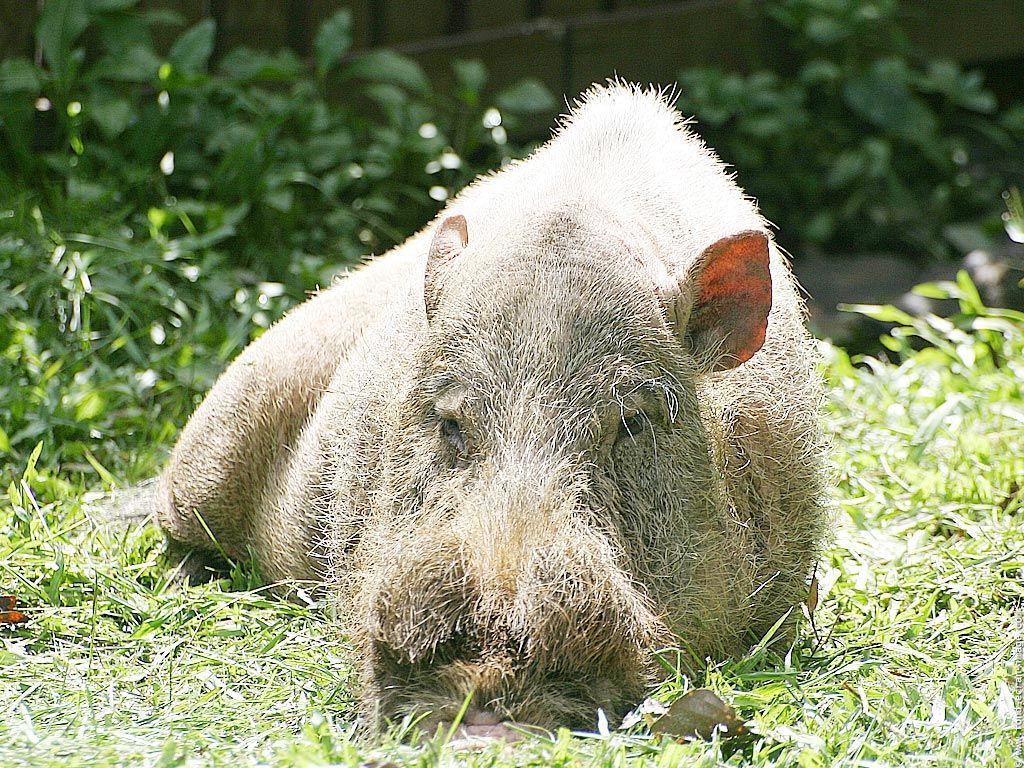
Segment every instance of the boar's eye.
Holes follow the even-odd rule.
[[[617,442],[627,439],[634,439],[642,434],[645,428],[647,420],[643,412],[639,412],[628,416],[624,416],[621,421]]]
[[[461,455],[467,454],[467,447],[465,437],[458,421],[452,418],[442,418],[440,422],[441,435],[450,446]]]

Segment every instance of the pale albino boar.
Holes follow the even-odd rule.
[[[761,216],[718,161],[659,94],[616,84],[589,91],[547,144],[528,159],[478,181],[456,198],[427,229],[300,306],[240,355],[186,425],[159,485],[159,519],[173,541],[256,560],[268,580],[311,579],[325,583],[358,650],[367,712],[387,719],[431,711],[429,726],[451,719],[470,693],[467,733],[503,733],[505,721],[586,726],[601,708],[612,718],[641,697],[652,676],[654,648],[680,645],[693,660],[741,651],[803,598],[825,525],[818,378],[798,292]]]

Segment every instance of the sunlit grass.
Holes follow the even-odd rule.
[[[752,734],[737,739],[683,744],[652,738],[643,725],[610,734],[568,734],[457,756],[469,765],[887,765],[1014,766],[1024,760],[1021,752],[1024,529],[1024,335],[1015,319],[995,337],[967,326],[967,338],[917,354],[896,339],[901,364],[873,361],[855,367],[842,351],[823,344],[829,395],[826,422],[835,442],[835,534],[818,574],[819,604],[793,647],[712,666],[702,681],[671,679],[656,695],[666,701],[696,684],[712,688],[747,720]],[[23,460],[0,504],[0,585],[24,604],[31,620],[21,627],[0,629],[0,764],[13,766],[142,765],[432,765],[455,760],[449,748],[404,746],[395,734],[369,741],[357,733],[350,659],[322,607],[277,601],[252,588],[254,575],[240,568],[223,582],[185,589],[169,585],[160,536],[151,526],[125,529],[98,523],[94,491],[103,488],[102,472],[33,466]]]

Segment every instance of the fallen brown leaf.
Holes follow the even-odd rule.
[[[819,593],[819,587],[817,575],[815,574],[811,579],[806,600],[806,605],[809,617],[813,615],[818,605]]]
[[[733,708],[709,689],[695,689],[688,692],[673,703],[665,714],[652,724],[651,729],[653,733],[659,733],[678,738],[695,738],[710,739],[716,731],[724,737],[742,736],[747,730]]]
[[[14,625],[26,622],[29,617],[23,612],[16,610],[17,602],[17,597],[10,595],[0,595],[0,625]]]

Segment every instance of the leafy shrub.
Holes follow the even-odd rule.
[[[943,281],[918,285],[912,291],[924,297],[941,300],[952,299],[957,301],[960,310],[947,318],[931,314],[915,317],[892,305],[847,305],[846,309],[895,326],[881,340],[882,345],[904,363],[911,361],[919,365],[940,365],[955,375],[966,376],[973,371],[991,372],[1005,366],[1018,355],[1014,345],[1021,346],[1024,339],[1024,312],[1010,309],[987,307],[967,272],[960,270],[955,281]]]
[[[1022,173],[1019,158],[1024,142],[1024,103],[1000,112],[995,97],[983,87],[981,74],[963,71],[952,61],[920,58],[912,51],[898,24],[899,4],[896,0],[774,0],[750,6],[779,42],[778,59],[792,64],[788,72],[761,70],[745,76],[713,68],[691,69],[680,74],[680,109],[696,115],[701,133],[740,173],[740,178],[768,216],[793,243],[814,243],[833,252],[901,249],[914,256],[946,256],[952,252],[947,226],[994,214],[1008,177]]]
[[[207,19],[182,32],[165,53],[153,43],[156,26],[181,22],[166,11],[139,11],[134,0],[47,0],[36,33],[44,65],[17,58],[0,61],[0,403],[0,476],[10,456],[23,458],[42,442],[40,465],[99,472],[111,460],[127,475],[150,472],[158,445],[165,444],[228,358],[313,286],[326,284],[339,267],[391,247],[430,219],[449,194],[477,174],[523,152],[508,143],[506,127],[538,104],[536,83],[498,95],[501,112],[483,99],[486,71],[478,62],[455,62],[455,94],[438,95],[416,63],[387,50],[346,58],[351,38],[351,15],[343,9],[326,21],[316,36],[312,68],[287,51],[271,54],[238,48],[213,64],[214,23]],[[134,445],[130,453],[117,450],[127,436]]]

